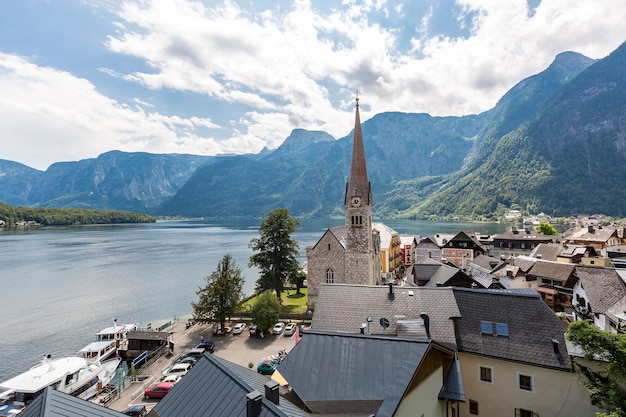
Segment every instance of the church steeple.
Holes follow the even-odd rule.
[[[370,197],[370,184],[368,179],[364,149],[359,110],[359,99],[357,94],[356,101],[356,111],[352,155],[350,177],[347,186],[345,200],[347,206],[351,197],[357,194],[361,196],[365,199],[364,204],[371,204]]]

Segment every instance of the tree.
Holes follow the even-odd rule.
[[[260,270],[260,277],[256,283],[256,291],[273,290],[279,299],[284,283],[299,271],[300,267],[296,258],[299,253],[299,244],[290,236],[300,225],[300,221],[291,217],[287,208],[272,210],[261,222],[259,231],[261,237],[252,239],[249,246],[255,253],[250,257],[249,266],[257,266]]]
[[[281,303],[278,297],[273,294],[271,290],[267,290],[257,295],[254,303],[250,310],[250,314],[254,322],[262,332],[268,331],[278,320],[281,309]]]
[[[547,222],[540,222],[539,226],[536,227],[536,231],[545,235],[552,235],[559,236],[560,234],[552,225],[551,223]]]
[[[582,349],[586,359],[598,359],[606,365],[602,371],[597,371],[577,363],[577,370],[585,376],[587,381],[585,384],[593,400],[609,415],[613,416],[626,417],[626,390],[624,386],[626,379],[626,335],[602,330],[584,321],[575,321],[568,326],[567,339]]]
[[[296,286],[297,290],[297,294],[301,294],[300,289],[304,286],[304,282],[307,278],[307,274],[301,269],[299,269],[295,274],[291,276],[290,281],[291,284]]]
[[[206,286],[198,289],[196,293],[199,297],[198,302],[192,302],[193,309],[195,318],[200,321],[214,321],[219,323],[222,329],[225,325],[226,318],[234,314],[238,308],[242,297],[242,291],[244,280],[241,274],[241,269],[237,267],[231,255],[227,254],[218,262],[217,269],[210,274],[206,279]]]

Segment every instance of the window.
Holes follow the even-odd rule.
[[[485,321],[481,321],[481,333],[486,334],[493,334],[493,329],[492,322]]]
[[[480,366],[479,369],[479,374],[480,381],[492,383],[493,382],[492,377],[492,369],[493,368]]]
[[[515,417],[535,417],[536,415],[531,410],[521,409],[515,409]]]
[[[334,274],[332,269],[327,269],[326,272],[326,283],[333,284],[334,282]]]
[[[496,335],[500,336],[504,336],[508,337],[509,336],[509,332],[508,325],[503,323],[495,323],[496,329]]]
[[[478,415],[478,402],[473,400],[469,400],[469,413],[473,415]]]
[[[522,390],[529,391],[533,391],[533,377],[530,375],[522,374],[518,374],[518,388]]]

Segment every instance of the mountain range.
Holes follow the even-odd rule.
[[[457,216],[475,218],[496,216],[511,208],[557,216],[601,213],[613,216],[626,216],[626,196],[622,182],[626,175],[626,43],[602,60],[593,60],[575,52],[560,53],[546,70],[521,81],[505,94],[493,108],[480,114],[457,117],[434,117],[427,114],[391,112],[378,114],[363,123],[362,128],[369,178],[372,185],[375,217],[421,218]],[[45,172],[12,161],[0,160],[0,200],[8,204],[37,207],[73,207],[138,211],[157,215],[199,217],[262,217],[275,208],[288,207],[293,217],[321,217],[344,216],[343,200],[349,169],[352,133],[337,140],[325,132],[296,129],[277,149],[246,155],[217,156],[108,152],[96,158],[52,164]]]

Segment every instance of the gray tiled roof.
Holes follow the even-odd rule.
[[[359,333],[362,324],[367,322],[367,318],[371,317],[373,321],[369,325],[369,334],[386,334],[397,335],[397,321],[414,320],[420,319],[420,314],[425,313],[430,317],[430,326],[431,338],[435,341],[453,347],[455,343],[454,330],[451,318],[459,316],[459,311],[450,287],[393,287],[394,300],[390,300],[388,294],[390,289],[386,286],[350,285],[346,284],[322,284],[319,291],[319,295],[311,325],[312,329],[337,332],[352,333]],[[379,323],[381,318],[388,318],[390,325],[385,330]]]
[[[197,363],[155,407],[150,414],[163,417],[246,416],[246,396],[255,390],[221,361],[206,352]],[[263,397],[263,407],[260,417],[274,416],[279,417],[288,417],[293,416]]]
[[[538,260],[528,272],[530,276],[554,279],[564,282],[566,282],[572,275],[576,266],[575,264],[569,264],[557,262],[546,261]]]
[[[567,327],[542,300],[536,291],[524,290],[486,290],[453,288],[454,295],[460,311],[460,317],[457,321],[457,345],[459,351],[496,358],[558,369],[571,370],[571,363],[567,351],[564,336]],[[481,321],[506,324],[508,329],[508,336],[481,333]],[[558,342],[558,355],[553,352],[553,339]]]
[[[49,386],[18,415],[22,417],[121,417],[125,415],[121,413],[102,406],[53,389]]]
[[[592,309],[593,313],[604,313],[626,296],[626,287],[615,269],[611,268],[606,268],[577,266],[575,270],[575,274],[579,279],[585,291]]]
[[[444,284],[450,279],[460,272],[459,268],[444,264],[434,259],[425,256],[417,259],[417,260],[413,265],[411,272],[417,285],[420,281],[425,282],[424,286],[435,286],[439,283]]]
[[[378,336],[331,333],[311,330],[307,332],[279,366],[278,370],[289,383],[293,390],[313,413],[332,413],[338,415],[362,415],[392,416],[429,348],[431,342],[424,340],[393,338]]]
[[[507,265],[506,262],[496,258],[481,254],[471,260],[471,263],[479,266],[488,271],[494,272],[502,268]]]

